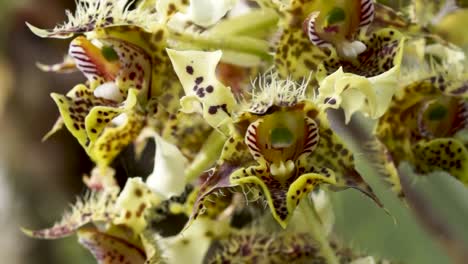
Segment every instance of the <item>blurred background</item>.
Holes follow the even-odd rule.
[[[55,74],[42,72],[36,67],[35,62],[50,64],[59,62],[67,51],[68,41],[41,39],[31,33],[25,24],[25,20],[39,27],[51,27],[65,19],[64,9],[74,9],[75,2],[71,0],[22,0],[16,1],[0,0],[0,223],[0,262],[13,264],[28,263],[93,263],[91,256],[76,243],[76,237],[54,241],[41,241],[28,238],[20,232],[19,227],[24,227],[37,229],[47,227],[60,218],[65,209],[85,190],[81,180],[83,173],[88,173],[93,166],[79,145],[66,130],[62,130],[42,144],[41,139],[53,125],[59,113],[49,95],[52,92],[65,93],[76,84],[84,80],[81,74]]]
[[[75,0],[0,0],[0,263],[22,264],[27,263],[95,263],[90,254],[78,244],[75,237],[53,241],[44,241],[31,239],[20,233],[20,227],[36,229],[50,226],[61,217],[66,208],[85,192],[82,175],[90,172],[92,165],[85,153],[74,138],[65,130],[61,130],[45,142],[40,141],[53,125],[59,115],[55,105],[49,96],[51,92],[65,93],[85,78],[79,73],[67,74],[46,73],[39,70],[35,63],[53,64],[59,62],[67,51],[69,41],[49,39],[41,39],[30,32],[26,26],[25,21],[41,28],[50,28],[65,19],[64,9],[74,10]],[[335,208],[337,230],[354,246],[362,250],[368,250],[377,255],[391,256],[409,263],[450,263],[445,253],[421,228],[399,202],[394,202],[397,221],[356,192],[345,191],[333,197]],[[145,175],[141,173],[141,168],[133,163],[129,165],[125,156],[117,159],[114,165],[124,172],[124,176]],[[466,189],[456,182],[449,182],[458,190],[466,195]],[[463,223],[467,216],[459,218],[461,210],[456,210],[456,214],[451,217]],[[466,45],[468,34],[455,34],[466,38],[459,41]],[[402,1],[381,1],[393,4]],[[451,191],[439,194],[442,197]],[[464,212],[468,212],[465,205]]]

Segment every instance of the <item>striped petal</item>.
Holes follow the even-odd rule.
[[[375,14],[374,2],[371,0],[361,0],[360,9],[360,20],[359,27],[364,27],[369,26],[372,22],[374,18]]]

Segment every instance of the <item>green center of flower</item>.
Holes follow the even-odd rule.
[[[110,62],[115,61],[119,59],[119,57],[117,53],[112,47],[108,46],[103,46],[101,52],[102,54],[105,59]]]
[[[431,108],[427,110],[427,118],[432,121],[444,119],[443,118],[447,115],[448,111],[446,107],[440,104],[435,104],[429,107]]]
[[[275,127],[277,128],[273,128],[270,132],[270,140],[271,144],[274,149],[286,148],[291,146],[294,143],[295,139],[293,134],[288,128],[284,127]]]
[[[341,8],[339,7],[335,7],[327,14],[326,21],[328,25],[331,25],[340,22],[344,21],[346,17],[345,11]]]
[[[269,115],[260,117],[258,124],[252,124],[247,134],[247,141],[254,153],[257,153],[269,164],[271,175],[280,181],[285,181],[293,175],[296,167],[295,164],[296,160],[303,151],[305,146],[305,139],[308,129],[306,125],[305,119],[302,111],[298,109],[283,108]]]

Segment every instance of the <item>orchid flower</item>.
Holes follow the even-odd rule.
[[[271,210],[273,216],[284,228],[302,196],[321,184],[328,184],[340,186],[356,187],[375,199],[368,185],[351,179],[357,174],[354,170],[352,154],[332,131],[323,112],[305,97],[306,85],[298,86],[293,82],[278,80],[277,74],[260,80],[260,88],[252,93],[252,103],[245,109],[236,110],[231,107],[235,101],[228,87],[220,85],[214,77],[214,71],[217,61],[209,58],[221,56],[220,52],[170,51],[171,60],[185,90],[198,102],[191,109],[200,106],[208,123],[215,128],[225,125],[226,129],[220,129],[228,134],[229,138],[225,144],[220,159],[201,188],[199,197],[196,203],[193,218],[198,217],[199,211],[211,203],[204,201],[207,196],[220,189],[238,186],[255,186],[261,190]],[[205,94],[206,87],[213,87],[212,93]],[[329,159],[330,153],[334,159]],[[211,96],[218,93],[216,97]]]
[[[429,77],[414,81],[405,86],[395,99],[391,103],[387,113],[382,116],[377,127],[377,135],[391,152],[394,160],[397,164],[403,160],[411,160],[420,172],[428,173],[435,170],[444,170],[467,184],[468,153],[463,141],[457,139],[456,134],[466,130],[468,121],[466,93],[468,85],[467,78],[455,79],[444,73],[437,73]],[[398,128],[393,127],[395,122],[401,124]]]
[[[399,63],[401,57],[402,37],[396,30],[383,29],[373,32],[370,37],[357,33],[360,28],[366,28],[371,24],[374,13],[374,3],[370,1],[349,1],[345,4],[334,1],[325,2],[307,1],[291,1],[290,4],[280,9],[283,17],[281,23],[283,30],[279,41],[275,46],[275,64],[280,74],[284,77],[290,75],[297,80],[309,75],[310,71],[319,71],[319,80],[343,66],[345,72],[350,72],[367,77],[375,76],[383,73]],[[289,72],[292,67],[296,71]],[[322,71],[328,73],[323,75]]]
[[[82,33],[86,36],[78,36],[71,41],[68,56],[74,60],[74,64],[86,77],[88,83],[76,87],[66,95],[53,94],[52,96],[58,105],[62,118],[47,136],[59,129],[63,123],[86,150],[88,154],[100,167],[107,166],[124,147],[133,141],[147,123],[161,122],[170,114],[175,114],[179,106],[178,102],[181,86],[172,81],[176,76],[168,65],[168,58],[164,49],[168,35],[164,26],[157,22],[157,13],[152,13],[149,9],[143,8],[144,3],[135,9],[129,10],[125,1],[93,1],[89,3],[79,2],[75,14],[68,13],[68,22],[51,30],[41,30],[29,25],[32,31],[41,37],[66,38]]]

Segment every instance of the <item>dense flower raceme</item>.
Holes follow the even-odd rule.
[[[343,109],[346,124],[358,113],[375,120],[376,149],[382,157],[385,180],[396,193],[402,194],[396,167],[403,161],[409,161],[421,173],[444,170],[467,184],[468,154],[466,136],[468,79],[459,60],[465,59],[462,52],[435,37],[430,44],[428,35],[396,11],[371,1],[258,0],[256,5],[230,0],[182,0],[154,1],[95,0],[78,2],[75,14],[67,13],[68,22],[51,30],[44,30],[28,25],[40,37],[73,38],[63,62],[51,66],[39,65],[45,71],[64,72],[79,70],[87,80],[73,88],[65,95],[52,94],[61,116],[47,137],[65,125],[97,165],[85,182],[91,191],[89,195],[77,203],[61,222],[48,229],[25,232],[33,237],[51,239],[77,234],[80,242],[93,253],[99,263],[244,263],[261,263],[266,254],[270,257],[266,263],[336,263],[375,263],[374,259],[348,249],[330,235],[334,219],[321,210],[318,195],[330,195],[334,191],[350,188],[359,190],[381,206],[381,202],[356,168],[355,155],[332,126],[326,109]],[[114,179],[111,162],[131,142],[139,154],[144,148],[150,138],[156,143],[153,173],[129,178],[121,190]],[[437,59],[444,67],[457,64],[458,74],[447,74],[432,63],[430,74],[421,74],[410,67],[416,64],[426,65],[426,57]],[[313,229],[297,227],[318,217]],[[249,219],[238,222],[239,213],[247,214]],[[267,225],[272,230],[259,230],[260,225]],[[235,12],[246,13],[234,18]]]

